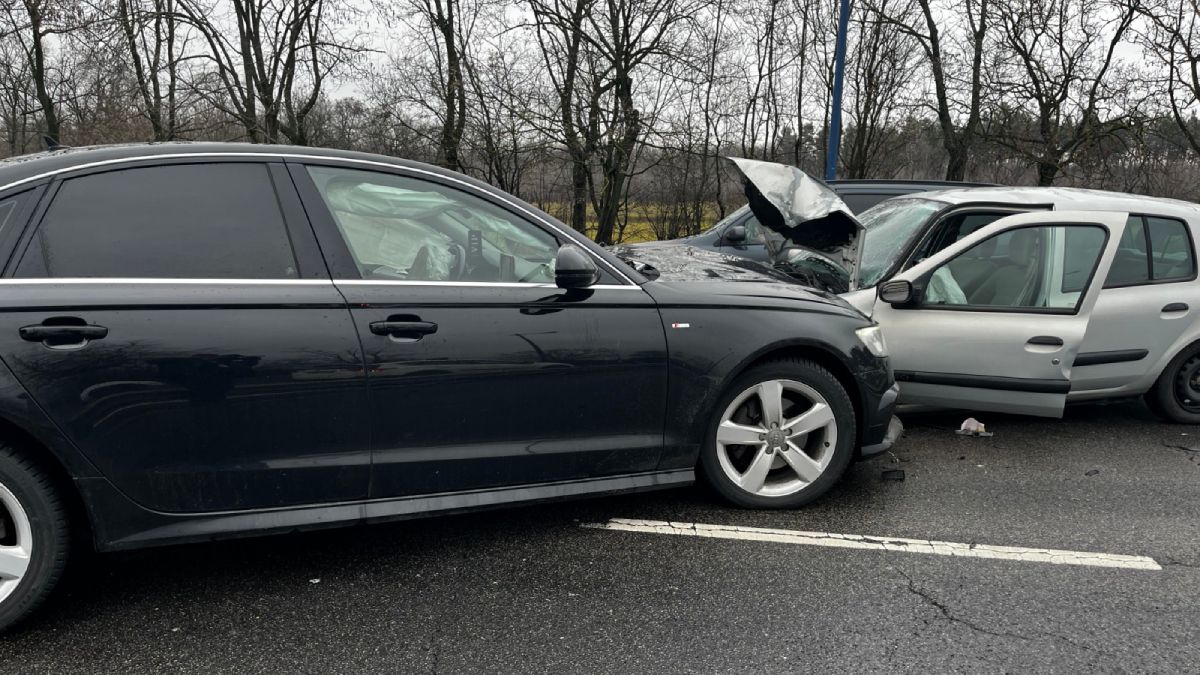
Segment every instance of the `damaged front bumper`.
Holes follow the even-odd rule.
[[[891,448],[901,436],[904,428],[902,423],[893,413],[895,409],[899,391],[898,384],[893,383],[891,387],[880,397],[876,411],[868,419],[872,424],[865,429],[863,435],[863,444],[858,455],[860,459],[868,458],[885,452]]]

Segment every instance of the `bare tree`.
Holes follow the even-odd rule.
[[[61,137],[61,125],[58,102],[52,93],[53,67],[48,53],[55,40],[61,41],[91,20],[81,3],[68,3],[61,0],[0,0],[0,34],[15,37],[28,68],[29,76],[42,117],[45,135],[57,143]]]
[[[1141,12],[1149,20],[1149,26],[1142,32],[1141,41],[1146,50],[1164,68],[1157,79],[1166,86],[1167,102],[1171,117],[1194,152],[1200,155],[1200,134],[1196,132],[1195,107],[1200,99],[1200,0],[1159,0],[1141,5]]]
[[[353,8],[340,0],[228,0],[233,10],[232,31],[224,24],[230,20],[218,11],[216,5],[201,4],[202,0],[177,0],[182,16],[200,32],[208,47],[206,55],[216,70],[208,80],[198,83],[200,90],[211,104],[239,121],[251,142],[277,143],[284,140],[301,145],[307,144],[310,131],[306,120],[320,99],[327,77],[364,50],[355,35],[337,33],[338,29],[346,27]]]
[[[889,160],[903,143],[896,133],[896,113],[904,103],[900,96],[909,89],[914,74],[916,47],[912,39],[891,20],[881,20],[876,14],[860,13],[852,17],[856,46],[850,65],[852,76],[849,89],[851,94],[848,110],[850,123],[841,157],[848,178],[878,177],[883,172],[885,160]]]
[[[557,96],[556,107],[559,134],[570,161],[571,189],[570,226],[581,232],[586,230],[591,158],[596,150],[594,135],[588,133],[590,123],[576,118],[580,112],[590,112],[600,108],[595,89],[590,92],[591,96],[581,92],[585,85],[581,71],[584,59],[586,18],[593,12],[597,0],[531,0],[536,35],[549,80]]]
[[[1119,81],[1115,54],[1137,16],[1137,0],[1118,0],[1101,3],[1090,0],[996,0],[996,12],[1000,22],[1001,44],[1008,56],[1005,65],[996,69],[993,84],[1011,100],[993,110],[988,131],[991,140],[1019,154],[1036,168],[1038,185],[1050,185],[1081,150],[1125,128],[1136,104],[1127,97],[1128,82]]]
[[[188,55],[188,37],[176,9],[176,0],[117,0],[114,16],[115,22],[120,31],[124,52],[132,71],[143,114],[151,126],[154,140],[167,141],[175,139],[180,129],[182,66]]]
[[[933,100],[930,105],[937,118],[947,158],[945,180],[964,180],[972,147],[978,140],[982,123],[984,58],[992,10],[989,0],[963,0],[957,3],[936,5],[933,0],[870,0],[869,9],[918,42],[924,54],[934,88]],[[958,31],[947,36],[946,26]],[[919,20],[913,21],[914,15],[919,15]]]

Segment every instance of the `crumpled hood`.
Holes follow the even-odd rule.
[[[767,300],[800,300],[832,305],[860,314],[858,310],[838,296],[810,286],[765,264],[704,249],[667,242],[619,245],[610,249],[617,256],[656,281],[693,292],[709,301],[715,301],[721,296],[755,297]],[[653,271],[642,269],[646,266],[652,267]]]
[[[753,260],[732,256],[709,250],[671,242],[651,242],[613,246],[609,251],[648,276],[666,281],[742,281],[776,283],[797,283],[793,279],[770,266]],[[643,266],[649,266],[653,271],[642,270]]]
[[[760,224],[784,236],[789,244],[775,257],[785,259],[788,246],[796,246],[822,254],[844,269],[848,278],[854,279],[864,230],[849,208],[831,188],[794,167],[772,162],[730,157],[730,161],[734,164],[745,179],[745,189],[750,207]]]

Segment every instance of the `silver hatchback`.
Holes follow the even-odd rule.
[[[806,260],[816,252],[845,271],[845,288],[830,288],[882,325],[904,403],[1061,417],[1065,403],[1143,395],[1154,410],[1172,422],[1200,423],[1200,299],[1195,248],[1200,205],[1175,200],[1071,188],[970,188],[914,194],[884,202],[854,218],[829,190],[792,167],[735,159],[746,180],[750,204],[761,222],[784,235],[786,243],[776,254],[777,267],[794,273],[789,261]]]

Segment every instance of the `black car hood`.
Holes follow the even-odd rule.
[[[651,278],[660,278],[667,281],[710,281],[795,282],[786,275],[767,265],[749,259],[732,256],[675,242],[669,241],[619,245],[611,248],[611,252]]]
[[[788,248],[773,265],[687,245],[684,240],[621,245],[610,249],[614,254],[647,276],[654,278],[656,274],[668,281],[732,281],[793,284],[835,294],[849,291],[849,279],[845,271],[824,256],[799,248]]]
[[[852,306],[838,296],[800,281],[763,263],[672,242],[654,242],[648,243],[620,245],[609,249],[618,257],[650,278],[679,287],[692,286],[696,291],[709,296],[733,296],[795,299],[833,305],[859,313]]]

